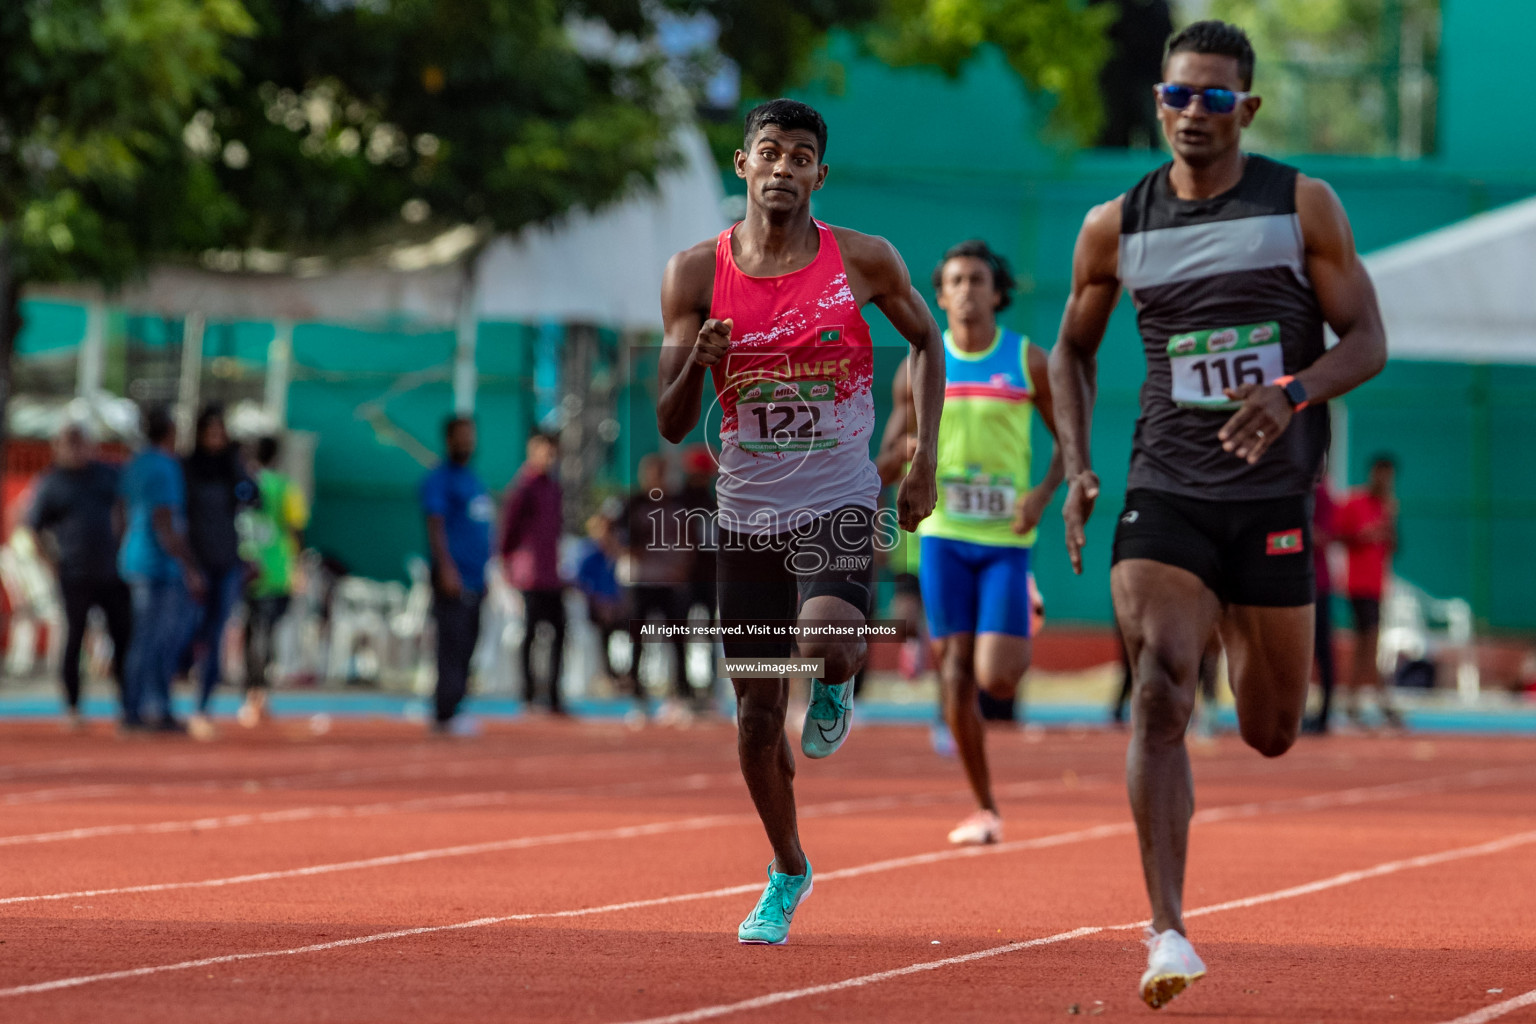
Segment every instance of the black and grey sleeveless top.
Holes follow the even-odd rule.
[[[1297,169],[1250,154],[1240,183],[1230,191],[1208,199],[1180,200],[1169,185],[1170,162],[1149,174],[1124,196],[1119,251],[1119,276],[1136,306],[1148,370],[1141,397],[1127,485],[1216,500],[1252,500],[1311,492],[1330,440],[1326,404],[1316,404],[1301,412],[1255,466],[1223,450],[1217,434],[1237,406],[1225,400],[1223,389],[1247,383],[1265,383],[1308,366],[1324,353],[1323,315],[1305,268],[1304,245],[1295,202]]]

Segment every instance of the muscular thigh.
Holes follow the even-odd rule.
[[[1192,695],[1202,655],[1221,615],[1221,606],[1214,592],[1201,578],[1189,570],[1141,557],[1118,560],[1111,573],[1112,592],[1117,620],[1138,682],[1148,666],[1155,666]]]
[[[1299,717],[1305,704],[1313,656],[1315,617],[1313,604],[1287,607],[1228,606],[1222,617],[1221,634],[1228,658],[1229,677],[1240,718],[1255,715],[1284,718]]]

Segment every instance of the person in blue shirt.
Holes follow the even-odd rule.
[[[600,666],[611,684],[617,677],[611,659],[610,648],[612,636],[625,628],[623,609],[623,592],[616,576],[617,557],[621,550],[611,518],[599,512],[586,521],[587,537],[581,542],[574,581],[586,602],[588,617],[596,633]]]
[[[119,571],[131,590],[134,624],[126,668],[123,725],[125,729],[153,728],[160,731],[183,732],[186,727],[172,715],[170,685],[179,658],[189,639],[193,610],[204,594],[206,584],[195,562],[187,536],[186,491],[182,469],[175,456],[176,427],[166,409],[150,409],[144,413],[145,448],[126,466],[121,479],[121,495],[126,511],[126,530],[119,554]]]
[[[420,494],[429,544],[437,637],[436,732],[453,732],[453,722],[467,690],[471,658],[479,638],[481,606],[486,588],[485,573],[490,556],[490,529],[494,516],[493,503],[485,486],[469,466],[476,448],[476,426],[469,417],[455,416],[444,424],[447,458],[421,481]]]

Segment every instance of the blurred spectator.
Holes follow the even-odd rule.
[[[119,470],[96,459],[93,445],[83,425],[71,421],[61,429],[53,442],[55,465],[39,480],[27,521],[58,577],[67,624],[61,671],[69,726],[74,731],[83,725],[80,709],[81,681],[80,660],[90,609],[101,608],[113,646],[113,670],[125,716],[128,712],[124,670],[131,637],[131,598],[116,568],[122,521],[118,502]]]
[[[215,732],[208,711],[212,694],[222,675],[221,642],[230,617],[240,599],[247,571],[240,555],[236,518],[242,508],[256,500],[256,486],[245,469],[238,446],[230,441],[221,405],[209,405],[203,409],[196,420],[194,449],[184,460],[188,538],[199,569],[207,584],[200,603],[193,649],[201,659],[197,705],[187,725],[194,738],[211,739]]]
[[[714,491],[715,458],[705,444],[695,444],[683,452],[684,485],[677,495],[683,511],[683,544],[692,550],[688,579],[687,612],[702,606],[707,624],[714,625],[716,617],[717,593],[716,585],[717,503]],[[711,688],[718,676],[715,658],[715,642],[711,640],[705,645],[709,655],[709,677]],[[706,700],[711,696],[707,693],[701,696]]]
[[[433,592],[433,608],[437,631],[437,674],[434,731],[445,734],[455,731],[455,720],[467,691],[472,656],[479,638],[481,610],[485,589],[485,572],[490,554],[490,528],[494,506],[484,485],[469,466],[476,450],[476,426],[469,417],[452,417],[443,426],[447,459],[425,477],[419,489],[429,543]]]
[[[520,651],[525,705],[533,706],[538,689],[533,668],[533,646],[540,623],[549,625],[551,633],[546,694],[550,713],[565,714],[561,690],[566,623],[558,555],[563,517],[562,492],[553,472],[558,454],[558,436],[537,431],[528,439],[525,463],[507,490],[501,517],[497,550],[511,586],[521,592],[525,610],[525,629]]]
[[[643,703],[644,689],[639,677],[642,624],[654,612],[666,621],[685,621],[694,553],[684,542],[684,505],[669,491],[665,462],[658,454],[642,457],[638,466],[639,489],[626,501],[621,519],[622,538],[629,561],[628,610],[631,642],[634,655],[628,678],[635,694]],[[691,716],[694,695],[686,674],[686,640],[680,636],[671,637],[674,658],[672,694],[662,709],[661,719],[681,721]]]
[[[1164,47],[1174,28],[1168,0],[1090,0],[1091,4],[1109,3],[1119,11],[1109,31],[1110,53],[1100,72],[1100,87],[1105,117],[1098,144],[1106,147],[1159,149],[1161,134],[1153,88],[1161,81]]]
[[[616,680],[610,652],[612,636],[624,628],[623,595],[615,573],[619,547],[612,522],[603,514],[595,514],[586,521],[587,538],[582,541],[577,563],[575,584],[585,599],[588,618],[597,634],[598,650],[602,669],[611,684]]]
[[[263,437],[256,446],[258,501],[241,514],[242,554],[256,570],[247,588],[247,621],[245,635],[245,699],[239,714],[240,724],[253,728],[266,716],[275,627],[287,611],[295,589],[298,554],[302,544],[302,532],[308,523],[309,511],[303,492],[285,475],[277,470],[281,445],[275,437]]]
[[[1328,548],[1335,540],[1338,509],[1325,480],[1320,480],[1315,489],[1312,538],[1316,587],[1315,609],[1314,657],[1322,691],[1322,701],[1317,715],[1305,722],[1305,731],[1320,735],[1327,734],[1335,686],[1335,667],[1332,624],[1332,582],[1328,556]]]
[[[187,537],[186,490],[183,474],[175,456],[176,428],[167,410],[156,408],[144,413],[145,448],[126,466],[121,479],[121,494],[126,510],[126,528],[119,555],[119,568],[132,596],[133,630],[125,671],[124,727],[131,730],[147,726],[161,731],[184,732],[186,727],[173,716],[169,687],[181,653],[185,648],[197,603],[207,591]]]
[[[1394,494],[1396,463],[1389,455],[1378,455],[1372,460],[1367,485],[1352,494],[1337,512],[1337,535],[1348,551],[1347,592],[1355,624],[1355,645],[1350,684],[1345,696],[1345,714],[1357,726],[1362,724],[1360,701],[1362,689],[1376,688],[1382,716],[1393,728],[1404,725],[1376,664],[1383,593],[1390,571],[1390,560],[1397,548],[1397,500]]]

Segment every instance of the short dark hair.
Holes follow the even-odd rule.
[[[264,436],[258,440],[256,447],[256,461],[263,466],[269,466],[275,463],[280,452],[281,447],[279,439],[273,436]]]
[[[754,108],[746,115],[744,133],[744,148],[750,149],[756,137],[765,127],[772,125],[784,130],[805,130],[811,132],[816,139],[818,162],[824,161],[828,137],[827,127],[823,118],[815,109],[804,103],[786,98],[778,98],[762,104]]]
[[[143,409],[141,416],[144,435],[151,445],[159,446],[174,432],[175,423],[169,409],[162,406],[154,406]]]
[[[954,245],[949,248],[935,267],[932,276],[932,283],[936,295],[941,290],[943,270],[946,264],[953,259],[967,257],[980,259],[988,265],[992,274],[994,288],[1001,298],[996,310],[1000,312],[1011,304],[1011,295],[1016,283],[1009,264],[1005,257],[993,251],[984,240],[972,239]]]
[[[1384,468],[1396,471],[1397,467],[1397,459],[1392,455],[1385,452],[1381,452],[1374,455],[1370,461],[1370,467],[1373,471],[1378,468]]]
[[[209,402],[204,405],[196,418],[194,430],[194,443],[199,445],[203,432],[207,429],[208,425],[216,420],[225,423],[225,409],[222,403],[216,402]]]
[[[455,431],[462,425],[473,426],[474,422],[473,418],[469,416],[456,414],[448,417],[444,420],[443,427],[443,436],[444,440],[450,439]]]
[[[1236,59],[1243,90],[1251,89],[1255,65],[1255,54],[1250,40],[1245,31],[1239,27],[1220,20],[1205,20],[1192,23],[1173,35],[1168,42],[1163,64],[1175,54],[1181,52],[1227,56]]]

